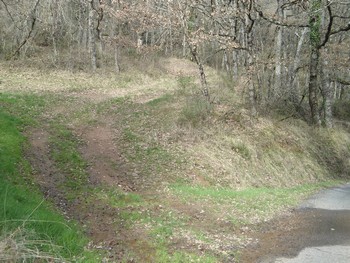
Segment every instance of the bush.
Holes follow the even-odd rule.
[[[213,105],[204,97],[201,95],[196,94],[198,95],[193,95],[187,99],[184,107],[180,113],[180,115],[179,120],[180,124],[189,124],[194,127],[205,121],[210,115],[213,109]]]

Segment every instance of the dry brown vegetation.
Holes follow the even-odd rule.
[[[283,229],[285,217],[298,218],[292,210],[302,199],[318,189],[347,181],[350,169],[349,102],[348,56],[350,3],[346,1],[296,0],[171,1],[159,0],[136,1],[74,0],[0,0],[0,196],[4,198],[0,212],[0,258],[9,261],[150,262],[252,262],[242,254],[261,246],[263,255],[271,244],[260,246],[261,238],[253,233],[271,222],[271,228]],[[37,218],[51,218],[47,224],[35,223],[21,225],[22,219]],[[60,224],[53,224],[51,219],[60,217]],[[298,225],[297,219],[289,227]],[[33,243],[37,236],[40,244]]]
[[[26,132],[32,148],[27,153],[35,172],[34,176],[49,200],[53,201],[67,216],[80,222],[91,239],[89,248],[100,249],[106,260],[126,262],[231,262],[239,261],[239,251],[252,242],[249,232],[255,224],[285,213],[300,200],[320,187],[346,180],[350,169],[350,137],[347,131],[339,127],[332,130],[310,127],[301,120],[291,118],[281,121],[279,116],[251,118],[243,102],[244,90],[239,83],[234,84],[211,68],[207,68],[209,85],[213,100],[211,104],[201,97],[198,86],[196,65],[188,61],[170,58],[155,60],[146,67],[135,67],[118,75],[104,71],[92,73],[51,70],[11,62],[2,63],[0,70],[0,91],[5,94],[16,95],[34,94],[45,101],[36,125]],[[74,153],[65,161],[62,152],[73,146]]]

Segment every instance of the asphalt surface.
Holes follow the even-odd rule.
[[[312,227],[304,229],[305,238],[309,241],[304,243],[302,235],[299,241],[306,246],[299,251],[296,257],[281,257],[269,258],[259,262],[268,263],[272,262],[277,263],[349,263],[350,261],[350,183],[342,186],[323,191],[315,195],[300,206],[301,213],[311,213],[314,215],[307,220],[313,220]],[[308,225],[310,222],[304,222],[301,220],[300,224]],[[312,228],[313,232],[308,230]],[[303,218],[307,221],[306,217]]]
[[[285,258],[275,259],[275,263],[317,263],[342,263],[346,263],[350,262],[350,246],[325,246],[323,247],[313,247],[304,249],[297,257],[291,259]]]
[[[316,209],[335,210],[350,210],[350,184],[346,184],[346,185],[322,191],[312,197],[308,200],[301,204],[300,208],[312,208]]]

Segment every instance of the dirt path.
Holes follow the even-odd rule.
[[[134,131],[129,123],[129,116],[147,114],[144,109],[145,103],[162,96],[176,87],[176,77],[183,74],[181,70],[186,66],[176,60],[165,69],[174,75],[148,83],[150,76],[144,76],[135,80],[132,75],[121,75],[119,80],[105,75],[91,76],[87,73],[75,74],[67,72],[52,73],[52,77],[48,78],[45,73],[26,71],[19,77],[10,70],[4,70],[4,85],[0,86],[0,90],[23,94],[34,93],[43,96],[48,105],[40,116],[39,125],[28,132],[29,147],[27,156],[34,169],[35,178],[47,198],[53,201],[66,217],[79,222],[91,241],[88,247],[100,250],[107,262],[154,262],[160,247],[160,256],[164,255],[165,260],[157,262],[168,262],[173,255],[197,259],[190,262],[200,262],[201,256],[213,255],[222,262],[236,262],[238,251],[245,246],[240,262],[257,262],[264,259],[273,262],[279,258],[297,256],[302,249],[311,245],[331,245],[330,240],[318,241],[338,232],[333,223],[343,226],[339,229],[344,235],[338,238],[340,249],[349,234],[346,222],[349,218],[348,212],[339,211],[331,214],[325,210],[313,209],[296,210],[289,215],[275,220],[252,229],[241,229],[236,224],[232,223],[230,214],[223,214],[221,202],[209,204],[206,200],[190,201],[182,199],[167,188],[173,167],[181,176],[177,178],[180,182],[188,179],[181,168],[184,160],[174,165],[167,158],[174,159],[172,155],[166,156],[168,148],[158,147],[158,137],[162,135],[160,131],[144,128],[143,124],[157,126],[152,123],[140,123],[141,129]],[[68,176],[53,157],[53,148],[52,137],[58,136],[55,132],[56,125],[70,132],[72,141],[77,141],[77,152],[87,164],[82,169],[87,176],[86,187],[83,191],[70,193],[63,187]],[[192,169],[190,172],[195,184],[207,186],[210,182],[199,175],[192,176]],[[137,196],[144,203],[135,205],[130,202],[129,196]],[[166,158],[166,165],[159,161],[159,156]],[[187,72],[196,74],[196,68]],[[315,218],[321,218],[315,225]],[[124,102],[131,99],[130,105]],[[227,210],[232,209],[227,204]]]
[[[40,120],[39,127],[33,128],[27,132],[29,146],[26,155],[33,168],[35,178],[46,198],[52,201],[62,212],[68,220],[72,219],[79,222],[90,239],[89,248],[100,250],[106,262],[153,262],[156,249],[153,245],[144,226],[130,225],[128,217],[139,214],[147,218],[151,215],[158,216],[163,213],[164,208],[159,200],[157,189],[150,189],[146,179],[141,177],[138,171],[134,169],[125,156],[120,148],[119,141],[121,137],[121,131],[117,125],[119,120],[105,112],[96,113],[96,108],[108,101],[126,96],[136,103],[145,103],[177,88],[175,76],[169,76],[158,81],[146,79],[129,80],[129,76],[123,76],[117,81],[113,78],[100,78],[96,76],[92,77],[87,74],[72,74],[68,72],[58,72],[51,78],[43,77],[41,73],[30,69],[24,70],[21,78],[17,79],[11,70],[3,72],[5,85],[0,86],[5,91],[22,93],[32,92],[55,98],[43,114]],[[77,149],[87,165],[86,171],[88,178],[86,187],[88,191],[80,193],[69,193],[65,187],[67,176],[53,157],[52,137],[56,136],[54,129],[56,121],[71,133],[75,140],[79,141]],[[112,194],[124,196],[134,193],[146,200],[147,204],[141,208],[135,208],[131,205],[121,206],[111,204],[109,199],[104,199],[99,196],[112,190]],[[198,214],[196,209],[190,214]],[[186,246],[183,241],[178,245]],[[87,118],[82,121],[80,116]],[[152,200],[156,200],[154,205]]]
[[[115,129],[111,127],[113,126],[108,122],[102,123],[97,126],[93,126],[82,129],[79,129],[74,133],[78,133],[78,136],[83,139],[84,143],[80,150],[84,159],[89,161],[89,170],[91,184],[104,184],[113,187],[118,187],[125,191],[131,191],[135,190],[135,184],[131,175],[130,177],[130,170],[127,165],[126,161],[118,150],[114,142],[117,136],[120,136],[119,132]]]
[[[291,213],[291,215],[280,218],[261,226],[259,233],[254,236],[256,242],[248,247],[244,252],[242,262],[251,262],[270,263],[279,262],[283,263],[304,262],[314,263],[323,262],[334,262],[345,263],[350,261],[350,204],[349,200],[350,190],[350,184],[340,187],[321,192],[311,198],[301,205],[301,207]]]

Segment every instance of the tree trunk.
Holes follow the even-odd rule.
[[[246,59],[248,71],[248,95],[251,113],[252,117],[257,117],[256,98],[256,93],[254,85],[254,81],[253,77],[254,73],[254,68],[253,47],[253,34],[252,30],[254,23],[248,15],[247,13],[245,16],[245,28],[244,32],[246,36],[247,57]]]
[[[51,5],[52,21],[51,34],[53,50],[53,62],[56,64],[58,57],[57,39],[56,36],[57,34],[59,21],[58,20],[58,0],[54,0],[56,1],[52,1]]]
[[[31,37],[35,27],[37,20],[37,10],[39,6],[40,0],[37,0],[34,5],[33,9],[31,11],[28,16],[28,23],[30,26],[28,30],[29,30],[24,39],[19,45],[15,52],[13,53],[11,57],[13,57],[19,55],[21,50],[26,44]]]
[[[318,111],[318,97],[317,93],[318,89],[318,69],[320,54],[319,50],[316,48],[312,48],[311,53],[310,65],[309,86],[309,102],[311,117],[311,123],[314,125],[319,125],[320,119]]]
[[[184,33],[182,43],[182,55],[185,59],[187,52],[186,44],[187,42],[186,37],[186,33]]]
[[[227,52],[228,51],[224,50],[222,61],[222,68],[226,70],[227,73],[230,73],[230,66],[228,61]]]
[[[115,71],[118,75],[120,72],[119,57],[119,49],[116,43],[115,45],[114,51],[115,67]]]
[[[91,0],[89,3],[89,14],[88,21],[89,39],[89,49],[91,62],[91,66],[93,71],[96,71],[97,67],[96,48],[95,37],[94,18],[93,0]]]
[[[238,52],[237,50],[233,50],[232,53],[232,75],[233,79],[236,79],[238,76]],[[238,24],[237,19],[235,19],[233,20],[232,29],[232,35],[236,38],[240,37],[239,36],[238,31]],[[238,8],[238,2],[237,0],[233,0],[233,10],[237,10]]]
[[[235,80],[238,76],[238,51],[234,50],[233,52],[232,50],[232,76]]]
[[[309,22],[310,30],[310,61],[309,68],[310,72],[309,77],[309,102],[311,118],[311,125],[320,125],[320,119],[318,111],[318,70],[320,58],[320,50],[321,35],[320,31],[321,21],[321,0],[312,0],[311,5]]]
[[[322,68],[321,72],[322,80],[322,85],[321,87],[323,99],[324,115],[324,125],[328,128],[333,128],[333,110],[332,112],[333,99],[332,88],[330,84],[329,73],[328,65],[328,61],[325,58],[321,61],[323,62],[321,68]]]
[[[299,39],[293,65],[293,69],[291,75],[290,90],[291,88],[291,98],[293,103],[295,107],[299,107],[299,96],[298,77],[298,69],[300,64],[301,58],[301,49],[304,42],[306,33],[308,32],[308,28],[305,28],[302,33]]]
[[[276,41],[275,46],[275,79],[273,92],[272,96],[276,96],[276,92],[278,92],[281,90],[282,82],[282,40],[283,30],[282,26],[278,26],[277,29]],[[283,0],[278,0],[278,15],[280,19],[283,19],[283,10],[282,8]]]
[[[205,73],[204,70],[203,64],[201,62],[197,52],[197,48],[196,46],[192,47],[190,45],[190,49],[192,56],[198,67],[200,78],[201,87],[203,95],[205,96],[208,101],[210,101],[208,86]]]

